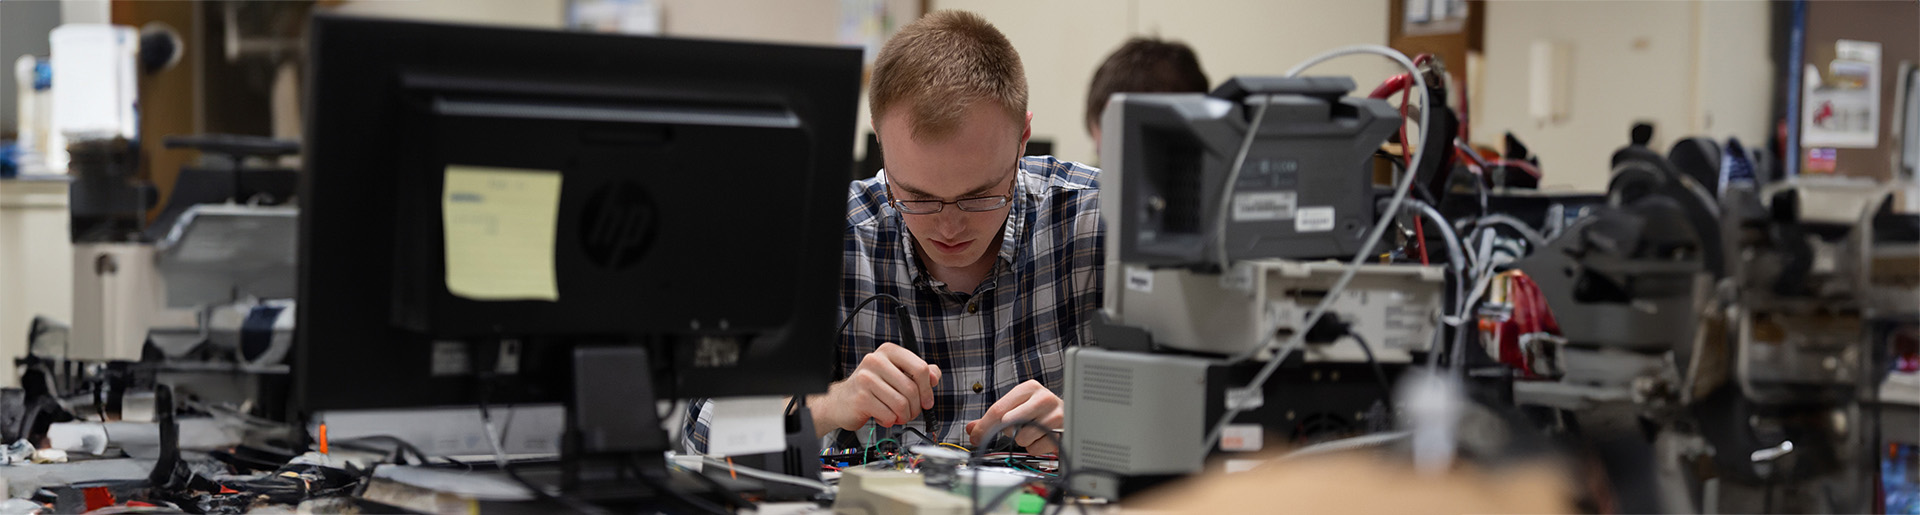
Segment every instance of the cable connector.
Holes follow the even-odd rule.
[[[1340,338],[1350,333],[1352,329],[1351,325],[1341,320],[1337,314],[1328,313],[1315,322],[1313,326],[1308,328],[1304,337],[1304,342],[1310,345],[1325,345],[1334,343]]]

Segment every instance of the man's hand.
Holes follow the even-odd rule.
[[[847,378],[830,386],[826,394],[809,398],[808,405],[814,415],[816,431],[822,436],[833,429],[859,430],[870,417],[883,426],[894,426],[911,420],[934,405],[934,385],[938,384],[941,374],[937,366],[928,364],[920,357],[893,343],[884,343],[863,358],[854,372]]]
[[[1029,380],[1018,385],[991,406],[982,418],[966,424],[966,430],[975,446],[988,444],[993,436],[987,433],[1003,421],[1031,420],[1049,429],[1061,429],[1064,420],[1063,403],[1059,397],[1035,380]],[[1014,441],[1034,454],[1058,453],[1055,440],[1047,436],[1049,432],[1030,426],[1020,426],[1014,436]]]

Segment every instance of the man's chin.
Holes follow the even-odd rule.
[[[949,269],[961,269],[973,264],[978,261],[978,256],[970,256],[967,258],[963,258],[956,256],[947,256],[935,255],[932,260],[938,267]]]

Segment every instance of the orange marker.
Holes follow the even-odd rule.
[[[728,464],[729,468],[729,472],[731,477],[736,480],[738,479],[737,473],[734,468],[733,461],[731,457],[727,457],[726,460]]]
[[[318,426],[318,449],[321,454],[329,454],[328,439],[327,426],[323,423]]]

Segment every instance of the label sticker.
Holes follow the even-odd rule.
[[[1299,208],[1294,223],[1295,232],[1320,232],[1331,231],[1335,226],[1335,209],[1330,206]]]
[[[1297,203],[1297,193],[1293,191],[1280,191],[1276,192],[1259,192],[1237,193],[1233,196],[1232,209],[1232,221],[1261,221],[1282,220],[1294,217]]]
[[[1254,424],[1230,424],[1223,429],[1220,441],[1220,450],[1230,452],[1256,452],[1261,450],[1263,446],[1263,434],[1261,426]]]
[[[432,345],[430,372],[431,376],[437,377],[465,375],[470,373],[470,360],[468,347],[465,343],[456,341],[435,341]]]
[[[1126,287],[1131,290],[1138,291],[1144,293],[1151,293],[1153,288],[1153,277],[1151,271],[1143,268],[1133,267],[1128,267],[1126,270]]]

